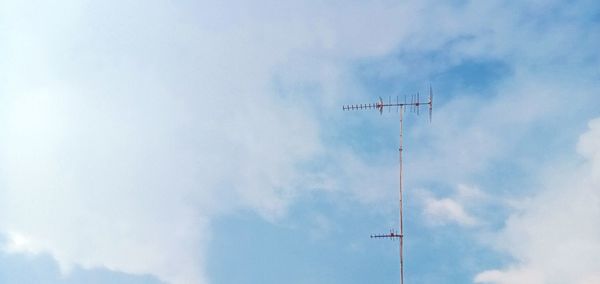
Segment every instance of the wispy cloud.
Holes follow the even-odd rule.
[[[472,226],[476,224],[477,220],[472,216],[465,211],[462,205],[458,203],[454,200],[448,198],[436,199],[431,198],[424,201],[424,211],[427,217],[433,222],[439,221],[444,222],[455,222],[461,225],[466,226]]]
[[[471,227],[480,224],[481,220],[466,209],[473,206],[473,204],[479,205],[485,201],[485,195],[482,191],[475,187],[459,184],[452,195],[445,197],[438,198],[431,192],[426,190],[422,190],[417,193],[422,204],[423,215],[428,223],[432,225],[457,224],[461,226]]]
[[[211,237],[211,219],[215,216],[243,208],[253,210],[271,221],[282,217],[294,196],[300,175],[296,168],[300,162],[310,159],[320,148],[315,121],[293,105],[280,101],[269,88],[270,68],[282,59],[256,41],[245,42],[244,31],[239,29],[216,31],[202,23],[189,24],[198,16],[187,8],[203,13],[202,6],[177,7],[160,4],[125,6],[115,3],[120,8],[112,9],[108,2],[86,7],[63,2],[58,9],[30,8],[27,3],[3,3],[2,14],[4,48],[2,73],[11,75],[2,78],[1,168],[3,177],[1,229],[10,236],[13,250],[28,251],[33,249],[52,254],[66,273],[75,265],[89,268],[99,266],[131,273],[151,273],[170,283],[206,283],[204,249]],[[269,47],[285,53],[291,48],[284,41]],[[260,33],[259,27],[247,32]]]
[[[485,271],[477,275],[474,280],[478,283],[592,283],[600,278],[600,237],[600,172],[597,167],[600,162],[597,154],[600,149],[600,119],[594,119],[589,123],[590,129],[579,137],[578,150],[585,159],[584,163],[574,166],[568,164],[554,168],[546,179],[545,188],[529,201],[518,213],[514,213],[508,220],[506,226],[497,236],[495,243],[497,249],[507,252],[514,258],[514,262],[505,268]]]

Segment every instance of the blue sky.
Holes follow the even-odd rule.
[[[120,1],[0,2],[0,244],[0,283],[398,283],[398,243],[368,239],[370,234],[387,232],[398,223],[398,113],[343,112],[342,104],[374,103],[376,99],[425,93],[431,83],[435,93],[433,121],[408,113],[405,122],[405,275],[407,283],[600,283],[600,64],[600,6],[595,1],[453,2],[415,1],[228,1]]]

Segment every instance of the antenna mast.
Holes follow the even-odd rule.
[[[396,99],[396,103],[392,103],[390,97],[387,104],[383,102],[383,100],[380,96],[379,101],[373,104],[347,105],[342,106],[344,111],[370,109],[376,109],[382,114],[384,108],[388,108],[388,113],[392,107],[395,107],[399,113],[400,124],[399,129],[399,208],[399,233],[397,233],[391,228],[390,233],[386,234],[371,235],[370,238],[380,238],[399,239],[400,272],[400,284],[403,284],[404,276],[404,268],[403,245],[404,234],[403,225],[403,190],[402,186],[403,182],[402,176],[403,168],[402,164],[403,142],[403,117],[405,107],[409,107],[410,110],[419,114],[419,107],[422,105],[428,105],[429,115],[429,120],[431,123],[433,104],[433,93],[431,85],[429,87],[429,101],[426,103],[421,103],[419,97],[419,93],[411,97],[410,103],[406,102],[406,95],[404,98],[404,103],[398,103],[398,96]]]

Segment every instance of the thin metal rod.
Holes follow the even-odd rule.
[[[400,234],[399,243],[400,265],[400,284],[403,284],[403,277],[404,273],[403,264],[403,239],[404,235],[403,228],[403,200],[402,177],[402,170],[403,172],[402,163],[403,141],[403,117],[404,107],[400,107],[400,134],[399,136],[400,140],[399,145],[400,143],[399,150],[399,224]]]

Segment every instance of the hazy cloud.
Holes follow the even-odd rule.
[[[442,225],[455,223],[459,225],[468,227],[478,225],[480,222],[477,217],[467,211],[467,208],[479,205],[485,200],[485,194],[476,187],[468,186],[463,184],[459,184],[451,196],[439,198],[427,190],[423,190],[419,191],[418,196],[422,204],[423,210],[423,215],[428,223],[432,225]]]
[[[514,262],[504,269],[483,271],[475,277],[475,283],[592,283],[599,279],[600,261],[600,175],[597,169],[600,147],[600,119],[594,119],[589,124],[589,130],[580,136],[578,146],[579,153],[585,158],[585,162],[575,166],[565,165],[552,169],[546,179],[546,188],[527,202],[525,206],[508,219],[505,227],[497,236],[495,246],[500,250],[508,253],[514,258]]]

